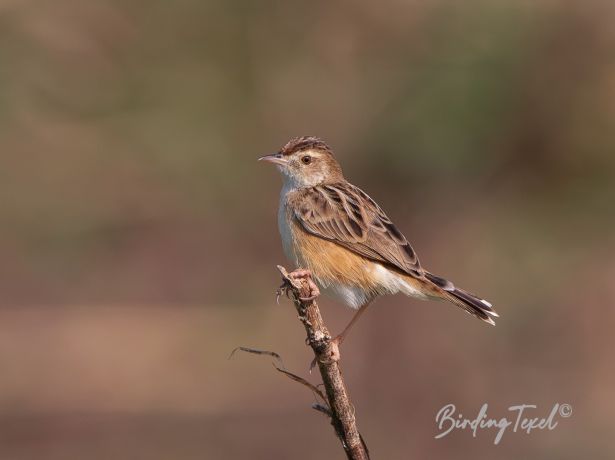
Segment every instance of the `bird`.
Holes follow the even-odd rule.
[[[500,317],[489,302],[456,286],[450,281],[423,268],[415,251],[406,238],[376,202],[361,189],[346,180],[331,148],[320,137],[304,136],[291,139],[276,153],[263,156],[258,159],[276,165],[283,178],[278,214],[278,225],[284,251],[288,259],[302,269],[294,272],[297,277],[309,277],[316,282],[316,294],[321,290],[356,310],[352,319],[340,334],[332,340],[336,345],[340,345],[352,327],[375,299],[380,296],[400,293],[422,300],[444,300],[456,305],[469,314],[491,325],[495,325],[494,319]]]

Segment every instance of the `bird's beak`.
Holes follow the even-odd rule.
[[[274,153],[276,154],[272,154],[264,156],[259,158],[258,161],[264,161],[276,164],[283,165],[287,164],[288,160],[284,158],[282,154],[280,153]]]

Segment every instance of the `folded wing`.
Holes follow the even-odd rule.
[[[413,276],[421,277],[423,272],[416,254],[404,236],[396,227],[377,204],[362,190],[348,183],[339,183],[298,190],[289,199],[294,210],[294,216],[307,232],[334,242],[358,254]]]

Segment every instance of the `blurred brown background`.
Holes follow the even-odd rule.
[[[275,372],[267,358],[243,355],[227,360],[230,351],[241,344],[282,353],[287,368],[305,376],[311,358],[293,308],[287,301],[276,306],[273,293],[280,280],[274,265],[284,262],[275,221],[280,180],[274,168],[256,163],[257,156],[277,150],[292,135],[320,135],[334,147],[348,177],[378,200],[415,246],[425,267],[494,302],[502,318],[492,329],[451,306],[396,297],[379,300],[353,332],[343,349],[343,367],[357,410],[359,424],[375,459],[432,458],[566,459],[614,457],[615,370],[612,365],[615,291],[615,4],[607,1],[432,0],[428,1],[284,1],[4,0],[0,2],[0,379],[0,459],[332,459],[344,456],[325,418],[310,409],[312,394]],[[511,404],[538,404],[536,415],[547,415],[553,403],[570,403],[574,412],[553,431],[506,433],[499,446],[493,446],[494,430],[456,432],[436,441],[435,413],[450,402],[471,419],[486,401],[492,417],[502,418]],[[340,331],[352,312],[324,298],[320,305],[332,330]]]

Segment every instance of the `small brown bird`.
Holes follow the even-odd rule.
[[[465,311],[491,325],[495,325],[493,318],[498,316],[489,302],[457,287],[450,281],[432,274],[421,267],[417,255],[404,236],[374,201],[363,191],[345,180],[341,168],[328,145],[316,137],[301,137],[290,140],[279,152],[258,159],[276,164],[283,177],[278,217],[278,223],[285,253],[292,262],[309,270],[319,287],[358,311],[343,332],[333,340],[339,345],[352,326],[375,298],[382,295],[401,293],[424,300],[446,300],[460,307]]]

